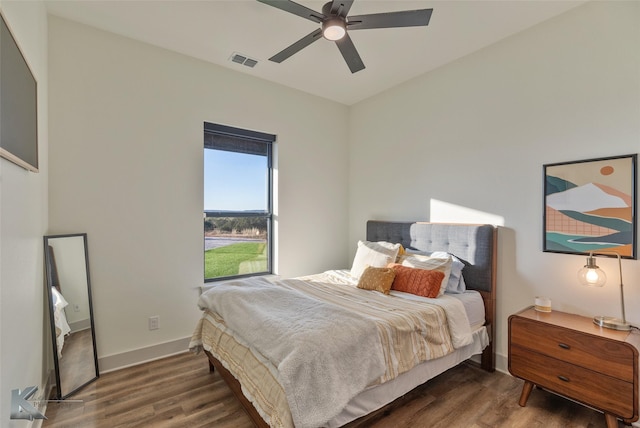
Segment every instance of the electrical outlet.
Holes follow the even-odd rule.
[[[160,323],[160,319],[159,316],[153,316],[148,318],[148,326],[149,330],[155,330],[160,328],[159,321]]]

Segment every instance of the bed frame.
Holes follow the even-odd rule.
[[[466,287],[478,291],[482,296],[485,307],[485,325],[491,341],[482,353],[480,366],[491,373],[495,370],[495,351],[496,291],[497,261],[497,229],[494,225],[480,224],[456,224],[409,222],[391,222],[369,220],[366,226],[366,240],[371,241],[384,241],[402,244],[405,248],[423,251],[445,251],[453,254],[466,264],[462,271]],[[217,370],[250,417],[257,428],[268,428],[269,426],[262,418],[249,400],[243,395],[240,383],[213,355],[206,351],[211,371]]]

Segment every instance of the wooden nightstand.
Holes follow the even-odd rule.
[[[509,317],[509,334],[508,367],[511,374],[525,381],[519,402],[520,406],[525,406],[533,387],[538,386],[569,398],[604,412],[608,428],[617,428],[617,417],[628,424],[638,419],[638,341],[639,334],[612,330],[596,326],[590,318],[556,311],[545,313],[529,308]]]

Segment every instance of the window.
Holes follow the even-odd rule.
[[[275,139],[273,135],[204,122],[204,277],[206,281],[261,274],[272,273],[272,145]]]

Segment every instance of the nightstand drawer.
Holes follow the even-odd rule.
[[[570,363],[632,383],[634,379],[634,352],[632,347],[622,342],[585,334],[569,329],[541,323],[523,318],[516,317],[510,320],[510,340],[512,344]]]
[[[530,381],[535,384],[561,394],[575,399],[604,411],[629,419],[634,417],[634,388],[632,382],[627,382],[534,352],[528,349],[517,346],[513,342],[510,351],[510,371],[513,375]]]

